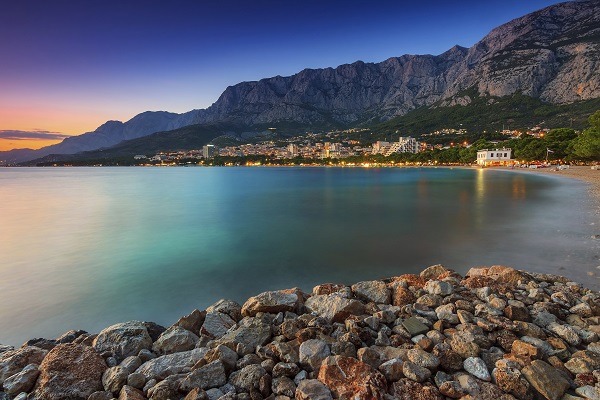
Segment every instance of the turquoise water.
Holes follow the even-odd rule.
[[[572,180],[507,171],[450,169],[272,168],[236,168],[0,168],[0,344],[19,344],[33,337],[53,338],[72,328],[96,332],[113,323],[136,319],[169,325],[195,308],[203,309],[222,297],[242,301],[262,291],[297,286],[309,292],[315,284],[327,282],[349,283],[419,271],[438,262],[463,273],[473,266],[498,264],[565,275],[598,289],[598,279],[587,275],[600,264],[598,242],[591,239],[596,229],[585,185]]]

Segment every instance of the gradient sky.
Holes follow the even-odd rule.
[[[403,2],[396,0],[369,1],[283,0],[224,0],[207,2],[194,0],[51,0],[18,0],[4,3],[0,15],[0,150],[29,147],[36,148],[55,143],[64,137],[94,130],[107,120],[127,120],[146,110],[181,112],[210,106],[227,86],[277,75],[289,76],[305,68],[333,67],[358,60],[376,62],[405,54],[439,54],[456,44],[470,47],[495,27],[525,14],[556,3],[550,0],[476,0]]]

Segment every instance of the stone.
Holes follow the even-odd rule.
[[[94,349],[99,353],[110,352],[119,362],[129,356],[137,355],[143,349],[150,349],[152,345],[152,339],[149,334],[145,324],[139,321],[128,321],[130,322],[119,323],[111,326],[101,331],[93,342]]]
[[[292,379],[285,377],[280,377],[272,379],[272,392],[276,395],[282,395],[290,397],[294,397],[296,390],[296,386]]]
[[[185,391],[189,391],[194,388],[208,389],[221,387],[227,383],[227,378],[224,365],[221,360],[215,360],[206,365],[194,370],[183,379],[180,384],[181,389]]]
[[[581,339],[575,330],[571,326],[567,325],[563,325],[556,323],[551,323],[545,328],[554,333],[561,338],[571,345],[576,346],[581,343]]]
[[[119,393],[122,387],[126,384],[129,371],[121,366],[116,366],[107,369],[104,373],[102,377],[102,384],[105,391],[111,392],[115,394]]]
[[[495,368],[492,373],[495,383],[504,391],[513,395],[518,399],[527,400],[533,400],[533,393],[529,383],[517,368],[503,367],[505,368]]]
[[[407,355],[408,359],[413,363],[417,365],[431,370],[436,369],[440,365],[440,361],[438,357],[419,348],[418,348],[408,350]]]
[[[43,400],[76,399],[81,398],[85,399],[94,392],[102,390],[102,377],[107,365],[100,355],[90,347],[71,343],[58,345],[49,352],[41,363],[39,368],[40,374],[34,389],[34,394],[37,400]]]
[[[357,298],[362,300],[366,302],[371,302],[379,304],[391,304],[391,294],[387,286],[383,281],[376,280],[374,281],[365,281],[357,283],[351,286],[352,291]]]
[[[272,333],[271,325],[269,320],[257,317],[249,318],[247,317],[240,321],[237,328],[232,330],[222,337],[222,342],[232,341],[236,343],[240,343],[254,350],[258,345],[263,346],[270,340]]]
[[[330,389],[334,397],[339,398],[353,398],[369,400],[382,398],[386,392],[387,387],[387,383],[384,376],[367,364],[362,363],[355,359],[341,356],[329,356],[324,360],[318,373],[318,379]]]
[[[21,347],[32,346],[38,347],[45,350],[49,351],[50,350],[56,346],[56,344],[55,340],[51,340],[43,338],[35,338],[37,339],[32,339],[25,342]]]
[[[228,347],[224,345],[219,344],[213,349],[209,350],[203,359],[208,363],[216,360],[220,360],[223,364],[225,368],[226,372],[230,372],[234,370],[239,357],[237,353]]]
[[[421,322],[419,319],[414,316],[402,321],[402,326],[408,331],[411,336],[415,336],[429,331],[429,327]]]
[[[130,373],[136,372],[134,371],[141,366],[142,362],[141,358],[138,356],[129,356],[118,365],[124,368]]]
[[[229,378],[228,382],[235,387],[238,392],[249,392],[253,389],[258,389],[260,378],[267,373],[264,368],[257,364],[253,364],[245,367],[243,369],[232,372]]]
[[[142,391],[136,388],[126,385],[125,386],[124,385],[119,393],[119,395],[118,400],[147,400],[144,396]]]
[[[208,400],[208,396],[205,391],[199,388],[194,388],[188,393],[184,399],[185,400]]]
[[[331,392],[323,383],[316,379],[306,379],[299,382],[295,392],[295,396],[296,400],[333,400]]]
[[[424,289],[430,294],[445,296],[449,295],[453,293],[453,287],[450,282],[435,280],[430,280],[425,284]]]
[[[406,378],[403,378],[393,384],[391,391],[394,395],[393,399],[404,400],[444,400],[444,396],[439,391],[439,390],[430,384],[421,384]]]
[[[512,353],[518,356],[522,356],[534,359],[539,359],[542,355],[542,351],[536,346],[532,344],[525,342],[521,340],[515,340],[512,342],[511,351]]]
[[[402,372],[403,366],[403,361],[399,359],[392,359],[385,362],[380,365],[378,369],[384,376],[389,384],[390,383],[395,382],[404,377]]]
[[[393,291],[392,305],[402,307],[408,305],[412,305],[416,300],[416,298],[412,292],[407,288],[402,287],[398,285]]]
[[[241,305],[236,302],[232,300],[225,299],[221,299],[214,304],[208,307],[206,310],[207,313],[214,312],[219,312],[228,315],[232,319],[237,322],[242,319],[241,312]]]
[[[326,342],[318,339],[312,339],[302,343],[299,348],[299,361],[303,368],[310,372],[311,371],[318,371],[322,361],[330,355],[330,349]]]
[[[142,364],[135,372],[143,375],[147,381],[154,379],[165,379],[167,376],[181,373],[184,369],[193,367],[198,361],[204,357],[207,352],[207,348],[200,348],[185,352],[175,353],[158,357],[150,360]]]
[[[312,291],[312,295],[326,295],[331,294],[337,292],[342,292],[350,289],[347,286],[343,284],[334,284],[328,283],[326,284],[321,284],[314,287]]]
[[[575,391],[578,395],[590,400],[600,400],[600,390],[596,387],[588,385],[580,387],[579,387],[575,389]]]
[[[242,316],[254,316],[259,312],[276,314],[280,312],[295,311],[298,305],[299,299],[297,295],[292,293],[288,294],[278,291],[269,291],[250,298],[243,304],[241,311]]]
[[[9,377],[19,372],[29,364],[40,364],[48,352],[48,351],[42,349],[34,346],[28,346],[13,350],[8,350],[0,354],[0,385]]]
[[[220,312],[207,312],[204,322],[199,332],[203,335],[207,335],[212,338],[219,338],[226,334],[231,327],[234,326],[236,322],[228,315]]]
[[[318,295],[310,297],[305,303],[306,309],[323,317],[332,322],[343,322],[349,315],[360,315],[364,313],[365,309],[364,304],[357,300],[353,299],[349,299],[339,292],[336,292],[328,295]]]
[[[152,350],[157,354],[162,355],[191,350],[195,347],[199,339],[197,335],[186,329],[176,325],[169,328],[159,336],[152,346]]]
[[[541,360],[534,360],[531,364],[524,367],[521,371],[529,383],[541,394],[548,400],[559,400],[569,387],[569,382],[552,366]]]
[[[274,378],[285,376],[292,378],[296,376],[300,372],[300,368],[294,363],[290,363],[278,362],[273,368],[272,374]]]
[[[146,380],[143,374],[139,373],[131,373],[127,378],[127,385],[137,389],[141,389],[145,386]]]
[[[425,279],[426,280],[437,280],[439,276],[449,272],[447,269],[440,264],[438,264],[429,267],[423,270],[419,275],[421,277]]]
[[[159,382],[147,391],[147,397],[151,400],[169,400],[179,398],[179,386],[180,376],[174,375],[175,376],[170,376],[163,380]]]
[[[431,371],[428,369],[420,366],[408,361],[403,363],[403,369],[402,371],[405,377],[419,383],[423,382],[431,377]]]
[[[466,390],[462,388],[459,382],[455,381],[446,381],[439,385],[439,390],[441,394],[448,397],[458,399],[468,394]]]
[[[180,318],[174,325],[179,326],[197,335],[199,335],[200,328],[204,322],[206,315],[206,311],[200,311],[196,309],[189,314]]]
[[[459,323],[459,317],[456,313],[456,309],[454,304],[445,304],[436,308],[435,310],[438,320],[445,321],[450,324],[455,325]]]
[[[34,364],[29,364],[22,370],[18,373],[11,376],[6,379],[3,384],[4,391],[9,395],[14,396],[22,392],[28,392],[32,389],[36,382],[37,378],[39,374],[38,365]]]
[[[486,381],[490,381],[491,377],[485,363],[481,358],[477,357],[469,357],[463,361],[463,365],[465,370],[474,376],[482,380]]]
[[[450,341],[450,345],[452,348],[452,350],[465,359],[469,357],[478,357],[481,350],[479,346],[475,343],[475,339],[473,335],[464,331],[463,333],[455,333],[452,337]]]
[[[512,305],[508,305],[508,306],[504,308],[503,312],[505,316],[511,320],[516,321],[520,321],[529,322],[531,321],[531,317],[527,308],[525,307],[516,306]]]
[[[107,391],[97,391],[90,394],[90,395],[87,400],[111,400],[114,398],[112,393]],[[71,342],[73,341],[69,342],[67,343],[73,343]]]

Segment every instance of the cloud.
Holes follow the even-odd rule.
[[[71,136],[69,135],[63,134],[59,132],[54,132],[43,130],[24,131],[18,130],[0,130],[0,139],[11,140],[61,140]]]

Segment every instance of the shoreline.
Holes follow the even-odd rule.
[[[19,400],[34,399],[143,400],[186,399],[242,400],[263,399],[273,400],[354,398],[367,399],[411,399],[478,398],[511,400],[556,399],[596,399],[600,394],[600,293],[557,275],[529,272],[502,266],[472,268],[463,276],[438,264],[416,273],[346,285],[328,283],[315,286],[309,294],[297,288],[259,293],[240,304],[230,300],[220,300],[200,312],[198,308],[166,328],[151,322],[131,321],[111,325],[97,334],[71,330],[55,340],[31,339],[18,349],[0,345],[0,398]]]

